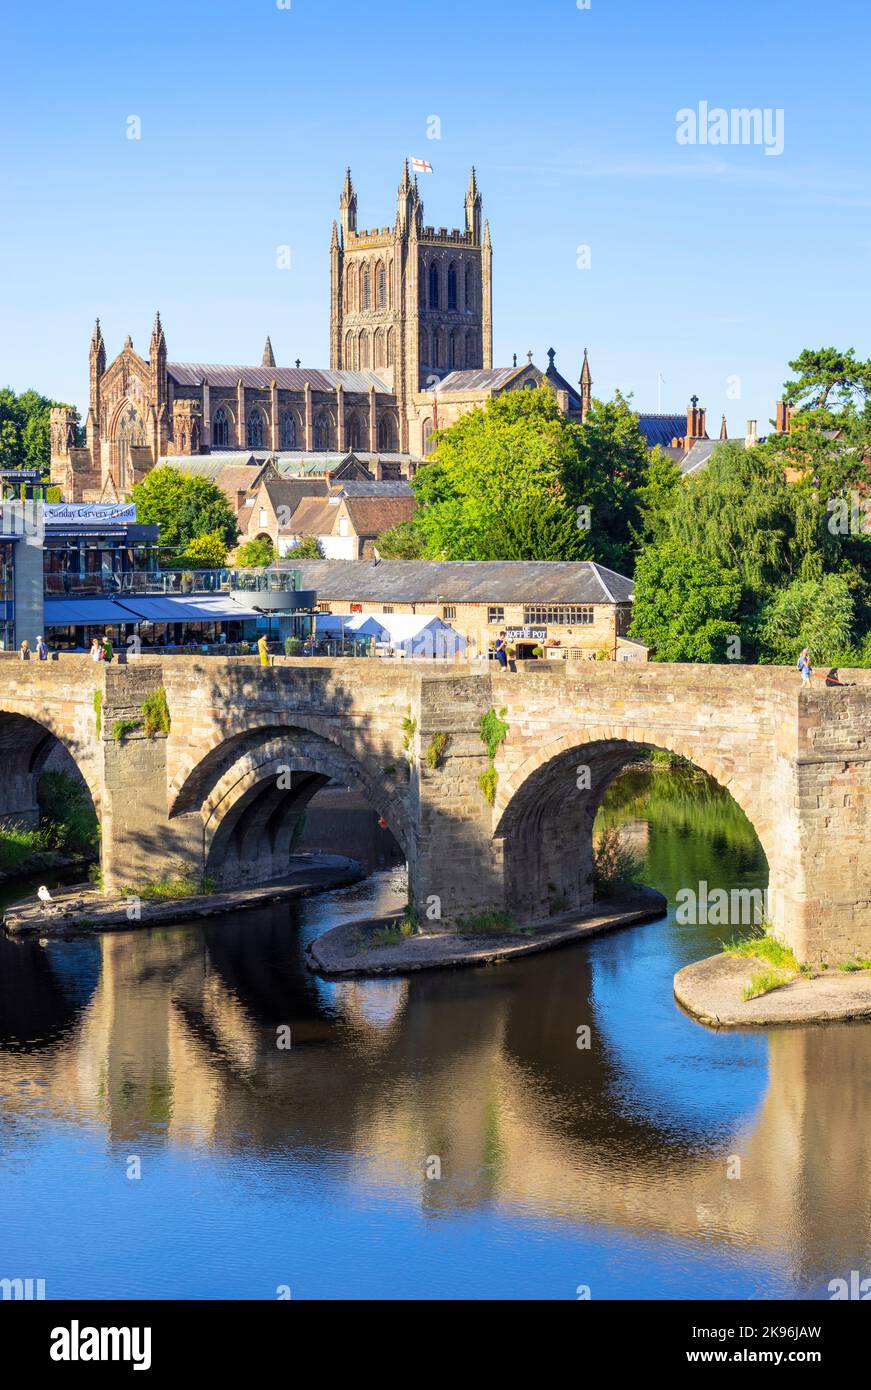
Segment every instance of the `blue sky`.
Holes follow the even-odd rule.
[[[694,390],[706,406],[712,434],[725,410],[732,434],[756,417],[763,433],[791,358],[804,346],[835,343],[871,357],[871,171],[868,157],[870,16],[867,1],[733,0],[728,4],[594,0],[582,11],[574,0],[445,0],[427,5],[401,0],[292,0],[287,10],[272,0],[150,0],[146,6],[48,2],[37,7],[15,4],[4,18],[0,232],[0,383],[87,405],[87,343],[95,315],[103,321],[110,361],[128,332],[145,355],[155,308],[161,310],[171,359],[257,363],[269,332],[279,364],[328,365],[328,247],[345,165],[353,166],[361,227],[392,223],[403,157],[425,156],[436,170],[421,181],[428,224],[460,226],[469,165],[476,164],[494,244],[495,364],[532,349],[541,366],[551,345],[564,374],[575,381],[588,346],[596,394],[633,390],[637,408],[655,411],[660,370],[664,409],[682,410]],[[772,158],[760,146],[687,146],[676,143],[676,112],[703,102],[713,106],[783,109],[785,152]],[[276,247],[291,246],[292,268],[276,268]],[[141,140],[127,139],[128,117],[141,118]],[[427,119],[441,120],[441,140],[427,139]],[[577,268],[579,246],[590,246],[590,270]]]

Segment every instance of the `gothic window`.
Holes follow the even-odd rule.
[[[317,418],[314,425],[314,449],[317,451],[327,451],[330,447],[330,422],[328,416],[321,414]]]
[[[456,310],[457,306],[457,273],[455,264],[451,262],[448,272],[448,310]]]
[[[474,289],[472,267],[467,265],[465,273],[465,307],[467,312],[472,312],[474,309]]]
[[[429,338],[429,334],[427,329],[421,328],[420,333],[419,356],[421,364],[430,365]]]
[[[382,309],[387,307],[387,283],[384,265],[379,263],[377,270],[377,308]]]
[[[247,429],[247,446],[252,449],[262,448],[264,444],[265,423],[263,413],[258,409],[253,409],[248,416]]]
[[[477,358],[476,343],[476,335],[472,332],[468,332],[466,336],[466,364],[467,368],[475,367]]]
[[[456,336],[454,332],[451,332],[449,340],[448,357],[448,362],[447,364],[450,369],[454,369],[456,365]]]
[[[361,333],[360,338],[360,351],[359,364],[360,370],[368,370],[370,366],[370,348],[369,337],[366,333]]]
[[[355,355],[355,348],[356,342],[355,335],[349,332],[346,336],[345,343],[344,366],[345,370],[357,370],[357,365]]]
[[[395,444],[393,427],[393,423],[389,416],[384,416],[379,420],[378,431],[378,450],[385,452],[390,452],[394,450]]]
[[[289,411],[282,414],[280,424],[280,445],[283,450],[291,450],[296,448],[296,424],[293,416]]]
[[[439,332],[434,332],[432,340],[432,358],[431,365],[437,369],[442,365],[441,360],[441,341]]]
[[[439,281],[438,268],[436,264],[432,264],[429,273],[429,303],[431,308],[439,308]]]
[[[428,417],[424,422],[423,427],[423,452],[424,456],[430,455],[433,450],[433,421]]]
[[[145,445],[146,441],[145,423],[134,405],[128,405],[119,418],[116,432],[117,448],[117,486],[124,490],[128,485],[128,477],[131,464],[131,448]]]
[[[367,266],[363,272],[362,308],[367,311],[371,305],[371,277],[369,268]]]
[[[361,449],[361,430],[359,417],[353,414],[348,421],[346,427],[346,448],[353,451],[357,451]]]
[[[212,423],[212,443],[214,447],[227,447],[229,444],[229,424],[226,412],[223,408],[219,408],[214,415]]]
[[[388,330],[387,337],[387,367],[393,367],[395,360],[395,335],[393,327]]]
[[[382,369],[385,365],[385,343],[383,330],[379,328],[375,333],[374,344],[374,366]]]

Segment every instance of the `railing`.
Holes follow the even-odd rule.
[[[224,568],[208,570],[131,571],[124,573],[103,572],[83,575],[48,573],[44,574],[44,593],[46,597],[68,597],[86,595],[116,596],[138,594],[168,595],[223,592],[276,593],[296,592],[301,589],[301,573],[297,570],[270,571],[266,570],[239,571]]]

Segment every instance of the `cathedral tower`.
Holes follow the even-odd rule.
[[[408,450],[408,420],[414,397],[455,370],[479,369],[492,366],[492,251],[488,225],[482,221],[482,199],[473,168],[465,200],[465,224],[462,230],[425,226],[422,200],[406,160],[398,189],[396,218],[392,227],[358,230],[356,193],[348,170],[340,201],[340,219],[333,227],[330,255],[331,277],[331,366],[335,369],[376,371],[395,392],[398,410],[396,447]]]

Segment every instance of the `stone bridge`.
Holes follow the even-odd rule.
[[[448,923],[484,911],[507,910],[521,923],[585,905],[592,899],[592,821],[608,786],[624,765],[645,749],[664,749],[688,758],[729,790],[756,829],[768,861],[772,924],[804,960],[871,957],[871,737],[871,672],[850,672],[853,688],[800,690],[796,673],[779,668],[533,664],[516,674],[402,662],[281,660],[265,670],[245,659],[143,657],[126,665],[95,665],[87,657],[67,656],[44,664],[0,658],[0,815],[34,816],[38,776],[48,760],[72,759],[90,790],[102,824],[102,863],[107,891],[178,873],[210,877],[222,885],[270,880],[286,873],[296,827],[310,798],[331,780],[353,787],[386,819],[409,862],[413,898],[422,915]],[[172,731],[149,739],[139,726],[143,699],[161,686],[166,690]],[[492,805],[480,779],[491,765],[480,731],[481,718],[491,708],[508,726],[492,765],[496,775]]]

